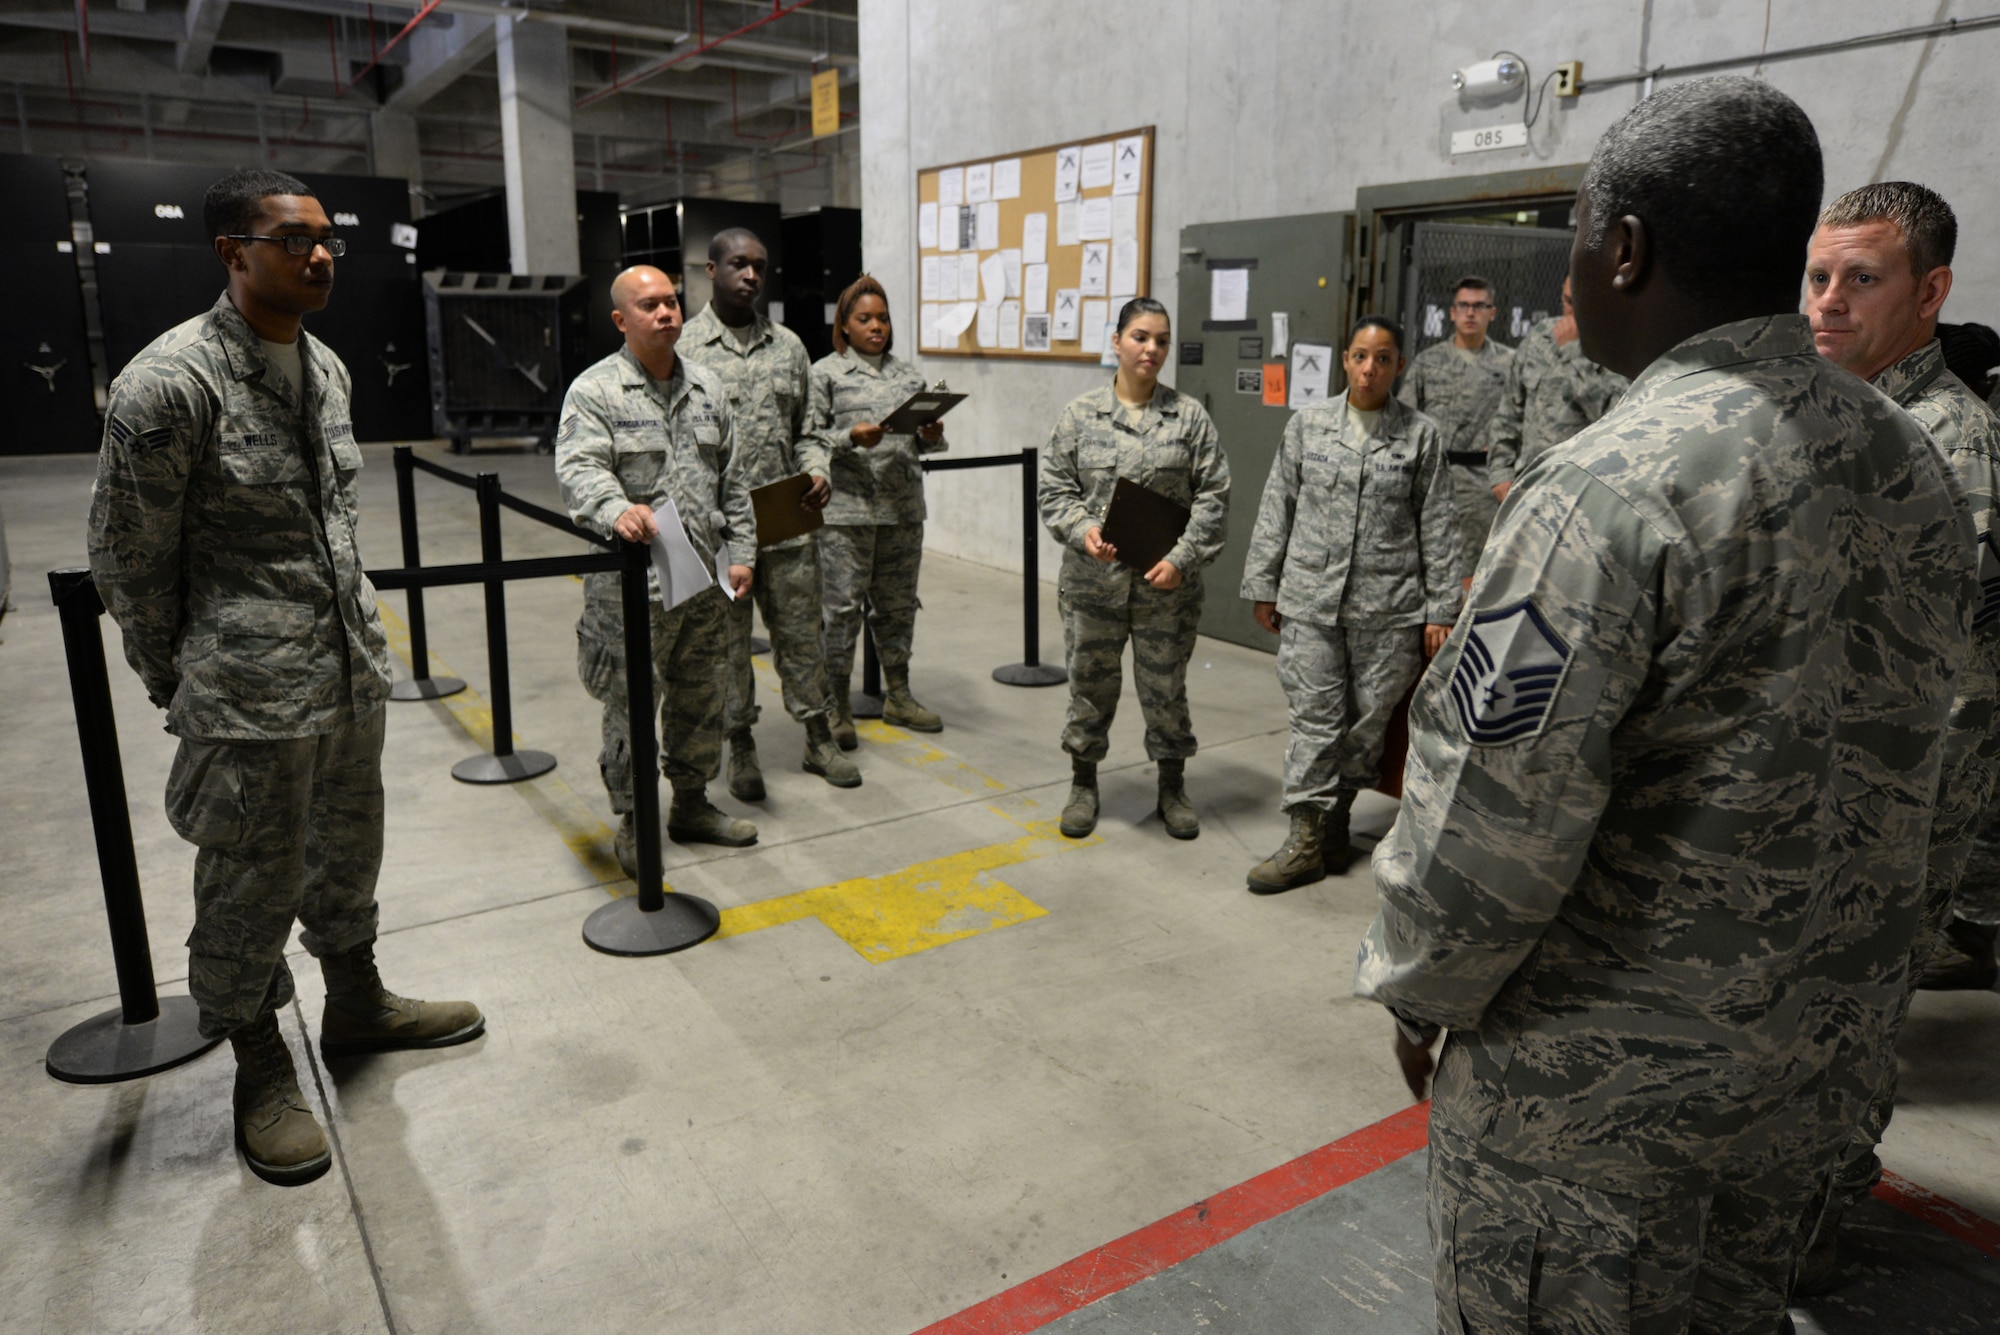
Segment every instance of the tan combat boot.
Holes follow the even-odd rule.
[[[753,737],[748,727],[730,732],[727,768],[729,790],[736,799],[747,802],[762,801],[766,796],[766,790]]]
[[[1073,783],[1061,816],[1059,826],[1060,833],[1069,838],[1080,839],[1087,837],[1093,832],[1098,819],[1099,803],[1095,763],[1073,759]]]
[[[829,674],[832,713],[829,722],[832,734],[839,748],[844,751],[852,751],[858,748],[858,738],[851,710],[850,676],[833,676]]]
[[[884,668],[885,692],[882,717],[885,721],[917,732],[935,733],[943,731],[941,719],[936,713],[926,708],[910,694],[908,679],[908,666],[896,668]]]
[[[623,814],[614,838],[614,853],[618,863],[627,876],[637,881],[638,873],[636,842],[636,822],[632,813],[628,812]]]
[[[667,821],[667,836],[676,843],[706,843],[732,847],[742,847],[756,843],[758,835],[755,825],[747,819],[729,817],[709,802],[703,788],[675,789]]]
[[[802,768],[807,772],[818,775],[834,786],[844,788],[859,787],[863,780],[856,765],[845,756],[836,744],[827,719],[815,717],[807,722],[807,739]]]
[[[1159,760],[1157,811],[1168,833],[1176,839],[1189,840],[1196,838],[1200,831],[1198,818],[1184,791],[1184,760]]]
[[[290,1051],[273,1012],[228,1035],[237,1063],[232,1100],[236,1125],[235,1140],[251,1170],[262,1179],[281,1186],[299,1185],[323,1175],[331,1164],[328,1142],[300,1092]]]
[[[440,1048],[467,1042],[484,1031],[484,1017],[476,1005],[463,1001],[428,1002],[401,997],[386,990],[381,981],[370,942],[339,955],[322,956],[320,963],[327,990],[320,1040],[322,1055],[333,1057],[388,1050]]]
[[[1251,869],[1247,878],[1249,890],[1258,894],[1274,894],[1324,879],[1325,873],[1322,856],[1322,813],[1316,808],[1301,805],[1290,810],[1290,831],[1286,840],[1271,856]]]

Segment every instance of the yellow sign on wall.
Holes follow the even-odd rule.
[[[818,138],[838,133],[840,117],[839,73],[837,69],[829,69],[813,76],[811,83],[812,121],[813,137]]]

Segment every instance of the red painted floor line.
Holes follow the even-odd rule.
[[[2000,1259],[2000,1225],[1913,1183],[1885,1171],[1879,1184],[1874,1188],[1873,1195],[1936,1228],[1941,1232],[1974,1246],[1993,1258]]]
[[[1399,1160],[1427,1144],[1428,1102],[1412,1107],[1151,1224],[919,1331],[916,1335],[1023,1335],[1211,1248],[1252,1227]]]

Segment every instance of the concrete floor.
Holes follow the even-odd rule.
[[[453,782],[450,765],[489,744],[481,593],[465,588],[428,595],[434,667],[474,683],[463,697],[391,707],[381,958],[391,986],[419,996],[470,996],[490,1016],[487,1036],[463,1048],[325,1064],[314,1049],[322,988],[311,960],[295,955],[301,1003],[284,1017],[308,1091],[335,1136],[336,1169],[312,1185],[283,1191],[253,1179],[231,1148],[226,1053],[126,1086],[68,1087],[40,1070],[51,1040],[116,1000],[62,652],[44,571],[81,562],[91,458],[0,458],[0,500],[15,566],[14,608],[0,625],[0,855],[15,869],[0,908],[0,1326],[9,1331],[844,1332],[891,1335],[921,1327],[1404,1107],[1382,1012],[1347,997],[1353,953],[1374,906],[1366,869],[1272,900],[1245,894],[1242,873],[1283,837],[1277,795],[1285,713],[1268,656],[1204,639],[1189,684],[1202,754],[1189,768],[1204,835],[1178,844],[1158,826],[1134,702],[1116,727],[1098,838],[1078,846],[1050,833],[1068,777],[1057,743],[1065,692],[997,686],[989,670],[1019,657],[1018,577],[939,557],[927,561],[914,683],[948,728],[933,738],[864,724],[863,788],[843,793],[796,769],[803,733],[784,716],[767,669],[760,740],[772,796],[750,810],[764,837],[746,850],[667,848],[668,881],[725,909],[724,935],[671,958],[618,959],[588,950],[578,936],[587,913],[629,888],[609,856],[609,811],[594,768],[599,716],[574,677],[575,581],[516,583],[508,588],[516,744],[556,753],[560,768],[533,783],[486,789]],[[1893,1172],[2000,1219],[2000,997],[1922,997],[1905,1048],[1904,1096],[1884,1156]],[[172,748],[105,622],[155,965],[164,991],[184,991],[192,851],[167,828],[160,799]],[[472,560],[479,549],[470,493],[420,477],[426,562]],[[393,482],[387,447],[366,449],[363,546],[378,567],[397,563]],[[428,451],[454,468],[497,470],[520,496],[556,504],[548,458],[488,452],[463,461]],[[509,515],[507,555],[566,554],[581,545]],[[1379,835],[1394,804],[1366,795],[1356,829]],[[1043,591],[1044,657],[1061,646],[1052,590]],[[394,635],[404,600],[384,597]]]

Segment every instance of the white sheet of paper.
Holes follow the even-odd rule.
[[[1087,295],[1108,295],[1109,261],[1109,242],[1091,242],[1084,244],[1081,263],[1080,290]]]
[[[956,207],[964,203],[964,171],[961,167],[940,170],[938,178],[938,203],[941,209]]]
[[[1021,193],[1021,160],[1016,158],[997,161],[992,164],[992,198],[996,200],[1018,199]]]
[[[1079,289],[1059,289],[1055,294],[1055,302],[1052,314],[1052,325],[1053,337],[1058,340],[1073,341],[1079,337],[1081,299]]]
[[[1081,206],[1079,201],[1071,200],[1057,204],[1057,244],[1061,246],[1074,246],[1080,243],[1080,220]]]
[[[1114,195],[1138,195],[1142,184],[1144,140],[1142,135],[1115,140],[1113,183]]]
[[[1137,241],[1112,242],[1110,269],[1110,294],[1114,296],[1133,296],[1138,292],[1139,247]]]
[[[1006,297],[1005,261],[999,253],[984,256],[978,267],[984,301],[989,304],[997,303]]]
[[[1024,311],[1031,313],[1046,312],[1048,308],[1048,284],[1049,266],[1044,263],[1024,265],[1022,289]]]
[[[1235,321],[1247,319],[1250,270],[1243,268],[1222,268],[1210,270],[1211,286],[1209,319],[1216,321]]]
[[[938,300],[940,296],[940,258],[934,255],[923,257],[920,262],[920,300],[931,302]]]
[[[1007,301],[1000,304],[999,313],[998,346],[1004,349],[1019,349],[1021,341],[1021,305],[1019,301]]]
[[[1086,242],[1112,239],[1111,197],[1100,197],[1082,199],[1080,207],[1079,238]]]
[[[1101,331],[1110,319],[1108,301],[1087,299],[1082,302],[1080,333],[1087,352],[1102,352],[1104,345]]]
[[[940,346],[937,327],[939,307],[933,301],[920,304],[919,339],[919,348],[936,348]]]
[[[959,254],[958,298],[962,301],[976,302],[979,298],[980,262],[976,251],[966,251]]]
[[[955,207],[939,209],[936,240],[936,249],[943,252],[951,252],[959,250],[959,210]]]
[[[1271,327],[1271,345],[1268,352],[1271,357],[1282,357],[1286,355],[1289,347],[1289,312],[1275,311],[1270,315]]]
[[[1138,237],[1138,197],[1134,195],[1114,195],[1111,199],[1111,238],[1114,242],[1123,241],[1136,241]]]
[[[1114,179],[1114,142],[1107,141],[1086,145],[1082,150],[1080,185],[1084,190],[1112,186]]]
[[[716,582],[727,600],[733,602],[737,596],[729,576],[729,568],[731,561],[729,550],[726,542],[719,542],[715,556],[715,572]]]
[[[1023,219],[1023,232],[1022,247],[1024,262],[1030,264],[1047,263],[1048,215],[1044,212],[1026,214]]]
[[[918,224],[920,248],[933,249],[937,248],[938,232],[938,209],[935,202],[920,203]]]
[[[1296,409],[1327,399],[1334,356],[1333,345],[1301,341],[1292,346],[1288,388],[1288,406]]]
[[[1022,296],[1022,273],[1023,265],[1022,252],[1018,249],[1004,249],[1000,253],[1003,262],[1006,297],[1017,299]]]
[[[997,250],[1000,246],[1000,209],[997,202],[988,201],[977,206],[976,245],[981,250]]]
[[[1051,347],[1051,317],[1047,314],[1028,314],[1024,316],[1022,339],[1023,350],[1033,352],[1049,352]]]
[[[976,341],[981,348],[992,348],[998,346],[998,325],[999,305],[995,303],[978,303],[977,308],[977,332]]]
[[[954,348],[966,330],[973,324],[977,311],[977,306],[975,302],[962,301],[957,303],[941,306],[938,318],[938,335],[941,347]]]
[[[1078,147],[1068,147],[1057,150],[1056,169],[1055,198],[1058,203],[1076,200],[1078,194],[1082,148]]]
[[[715,583],[715,578],[688,538],[674,502],[669,497],[653,509],[657,532],[650,545],[653,565],[663,608],[670,610],[700,593]]]
[[[1100,366],[1115,367],[1119,364],[1115,346],[1116,334],[1115,320],[1107,318],[1102,328],[1102,350],[1100,356]]]
[[[977,204],[992,200],[992,163],[979,163],[964,168],[964,197],[966,203]]]
[[[959,245],[961,249],[971,249],[977,246],[977,220],[979,211],[988,206],[984,205],[968,205],[961,206],[959,211],[960,225]]]

